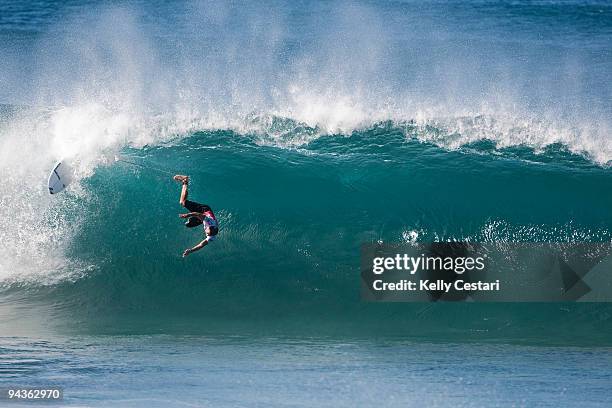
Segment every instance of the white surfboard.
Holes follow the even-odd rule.
[[[48,186],[50,194],[56,194],[64,190],[70,183],[72,179],[72,170],[68,164],[64,161],[59,161],[54,167],[49,177],[48,182]]]

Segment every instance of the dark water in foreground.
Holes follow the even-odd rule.
[[[351,407],[358,401],[361,406],[419,407],[424,406],[478,407],[483,406],[537,406],[548,407],[582,406],[603,407],[609,405],[612,374],[612,354],[610,349],[553,348],[499,345],[409,342],[393,339],[360,341],[319,338],[272,338],[159,336],[110,336],[41,339],[5,338],[0,344],[0,366],[3,372],[2,384],[56,385],[64,387],[64,406],[104,406],[141,407],[191,406],[196,407],[279,406],[310,407],[314,406]]]

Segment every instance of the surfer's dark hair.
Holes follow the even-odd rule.
[[[197,226],[202,225],[202,220],[196,217],[189,217],[188,221],[184,223],[187,228],[192,228]]]
[[[210,234],[208,235],[213,236],[214,236],[218,234],[218,228],[214,226],[209,226],[209,230]]]

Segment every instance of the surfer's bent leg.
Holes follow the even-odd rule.
[[[188,193],[188,186],[189,178],[188,176],[176,175],[175,177],[174,175],[174,180],[179,181],[182,183],[182,187],[181,194],[179,202],[184,208],[185,206],[185,202],[187,201]]]
[[[184,181],[182,187],[180,199],[180,204],[185,207],[185,202],[187,201],[188,193],[188,181]]]

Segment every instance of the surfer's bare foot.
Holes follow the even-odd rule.
[[[189,178],[188,176],[180,175],[176,175],[172,178],[176,181],[178,181],[184,184],[187,184],[189,180]]]

